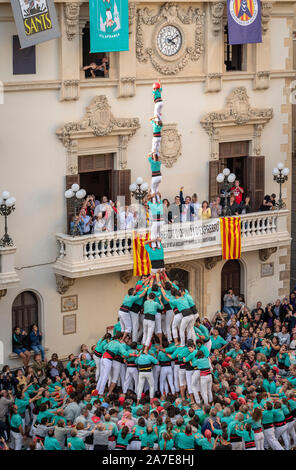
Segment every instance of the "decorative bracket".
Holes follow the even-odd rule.
[[[214,35],[218,35],[220,33],[223,23],[224,3],[222,2],[213,2],[215,3],[211,3],[211,16],[213,29],[213,33]]]
[[[271,255],[277,251],[277,247],[269,247],[271,248],[260,249],[259,252],[259,259],[262,261],[267,261],[270,257]]]
[[[204,259],[204,263],[207,270],[212,270],[216,265],[216,264],[222,260],[222,256],[216,256],[212,257],[208,257]]]
[[[58,293],[62,295],[66,293],[67,292],[69,288],[73,286],[75,282],[75,279],[73,278],[68,278],[68,277],[57,274],[55,274],[56,280],[56,289]]]
[[[129,270],[125,271],[121,271],[120,274],[120,280],[123,284],[127,284],[132,278],[133,277],[133,273],[132,270]]]
[[[66,29],[67,38],[70,42],[74,37],[77,33],[77,26],[79,21],[80,7],[83,4],[80,2],[68,2],[64,4],[64,13],[65,17]]]

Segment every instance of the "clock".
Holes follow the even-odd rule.
[[[180,30],[176,27],[172,25],[167,25],[162,27],[159,32],[157,37],[157,41],[158,47],[161,53],[166,56],[173,56],[177,54],[180,50],[182,45],[182,36]]]

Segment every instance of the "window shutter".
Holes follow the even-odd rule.
[[[265,189],[265,156],[256,156],[250,157],[250,156],[246,158],[247,180],[247,184],[245,189],[245,193],[249,194],[251,198],[251,205],[253,210],[257,211],[262,203],[264,197]]]
[[[216,160],[214,161],[210,161],[209,164],[209,204],[215,198],[220,195],[219,186],[216,180],[217,175],[223,170],[223,165],[221,161],[220,160]]]
[[[71,200],[67,199],[67,233],[69,233],[70,226],[70,222],[74,213],[74,203],[73,198],[69,199]],[[79,174],[75,174],[77,175],[67,175],[66,178],[66,190],[70,189],[72,185],[72,184],[76,183],[79,184]]]
[[[131,195],[129,189],[129,187],[131,183],[131,171],[132,170],[129,169],[125,170],[113,170],[112,175],[112,201],[113,199],[114,203],[119,196],[124,196],[125,198],[125,205],[130,205],[131,201]]]

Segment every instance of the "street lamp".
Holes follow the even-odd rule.
[[[5,217],[5,231],[4,235],[1,239],[0,242],[0,246],[2,247],[9,246],[13,246],[13,241],[9,236],[7,232],[7,218],[15,209],[15,205],[16,199],[10,195],[8,191],[3,191],[3,192],[0,198],[0,214]]]
[[[84,189],[80,189],[79,185],[77,183],[73,183],[75,184],[72,184],[71,188],[65,191],[65,196],[67,200],[73,199],[74,205],[74,211],[75,221],[74,225],[73,234],[72,232],[73,237],[80,235],[79,233],[78,226],[76,222],[76,218],[78,213],[78,209],[80,208],[81,204],[81,200],[86,196],[86,192]]]
[[[143,199],[147,196],[149,187],[148,183],[144,182],[142,177],[138,177],[135,182],[130,185],[129,189],[132,195],[138,202],[139,207],[138,212],[138,228],[143,227],[141,226],[146,226],[146,219],[144,224],[142,216],[142,203]]]
[[[279,162],[277,166],[278,167],[273,168],[272,173],[275,181],[280,184],[279,199],[277,204],[276,204],[279,210],[285,208],[285,204],[282,199],[282,184],[288,180],[289,170],[289,168],[284,167],[283,163]]]
[[[230,172],[229,168],[224,168],[222,172],[217,175],[216,180],[219,184],[222,184],[221,189],[221,193],[224,198],[224,202],[223,215],[226,216],[232,215],[229,207],[228,206],[228,198],[230,194],[230,190],[236,178],[235,174]]]

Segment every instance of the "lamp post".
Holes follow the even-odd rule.
[[[138,177],[135,182],[130,185],[129,189],[132,195],[138,202],[138,228],[140,228],[146,226],[146,219],[144,224],[142,217],[142,203],[143,199],[147,196],[149,187],[148,183],[144,182],[142,177]]]
[[[221,194],[223,195],[224,199],[223,215],[226,216],[232,215],[229,207],[228,206],[228,198],[230,194],[230,189],[232,185],[236,178],[235,174],[230,172],[229,168],[224,168],[222,172],[217,175],[216,180],[219,184],[222,184],[221,189]]]
[[[5,217],[5,231],[4,235],[1,239],[0,242],[0,246],[2,247],[9,246],[13,246],[13,241],[9,236],[7,230],[7,218],[15,209],[15,205],[16,199],[10,195],[8,191],[3,191],[3,192],[0,198],[0,214]]]
[[[72,232],[73,237],[80,235],[79,233],[78,226],[76,220],[78,213],[78,209],[80,208],[81,204],[81,200],[86,196],[86,192],[84,189],[80,189],[79,185],[77,183],[73,183],[75,184],[72,184],[71,188],[65,191],[65,196],[67,200],[73,199],[74,205],[74,210],[75,222],[74,226],[73,233]]]
[[[273,168],[272,173],[275,181],[280,185],[279,198],[278,203],[276,204],[279,210],[285,208],[285,204],[282,199],[282,184],[288,180],[289,170],[289,168],[284,167],[283,163],[279,162],[277,166],[278,167]]]

